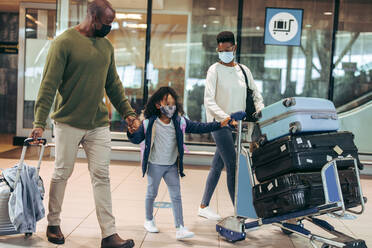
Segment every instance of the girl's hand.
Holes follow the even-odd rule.
[[[231,117],[228,117],[226,118],[222,121],[220,123],[221,127],[224,127],[228,125],[230,120],[231,120]],[[232,121],[231,124],[234,122],[236,121]]]

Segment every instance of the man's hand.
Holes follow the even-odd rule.
[[[137,118],[132,116],[128,116],[126,119],[126,121],[128,124],[128,131],[131,133],[133,133],[140,127],[141,123]]]
[[[30,136],[30,138],[32,138],[36,141],[33,143],[37,143],[37,138],[41,138],[43,134],[44,129],[42,128],[34,128],[31,133]]]

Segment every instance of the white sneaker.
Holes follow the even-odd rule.
[[[215,220],[218,221],[222,219],[221,216],[216,213],[208,206],[204,208],[199,207],[198,214],[199,216],[204,217],[211,220]]]
[[[154,220],[149,220],[151,221],[146,220],[144,224],[144,227],[148,232],[153,233],[158,233],[159,231],[159,230],[156,226]]]
[[[190,231],[185,227],[181,225],[178,229],[177,227],[176,235],[176,239],[181,240],[181,239],[190,238],[194,237],[194,233]]]

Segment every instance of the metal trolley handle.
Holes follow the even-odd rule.
[[[23,164],[27,149],[29,146],[40,145],[41,143],[41,149],[39,159],[37,166],[37,171],[36,178],[38,178],[42,159],[47,141],[45,138],[39,138],[36,140],[35,140],[32,138],[28,138],[24,140],[24,143],[21,156],[17,170],[15,181],[13,189],[15,189],[19,180],[21,171],[23,168],[24,164]],[[34,144],[31,142],[34,142],[36,141],[38,142]]]

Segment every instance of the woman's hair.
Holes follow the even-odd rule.
[[[228,31],[222,31],[224,32],[220,32],[217,36],[216,38],[217,40],[217,44],[226,42],[230,42],[231,44],[235,45],[235,41],[234,34],[232,32]]]
[[[161,114],[160,109],[156,109],[156,104],[161,104],[159,103],[163,100],[165,96],[171,95],[175,100],[176,106],[176,113],[174,114],[179,114],[183,115],[184,114],[182,106],[179,102],[178,100],[179,98],[175,90],[170,87],[161,87],[151,96],[147,103],[145,107],[144,114],[145,118],[148,118],[154,115],[160,117]]]

